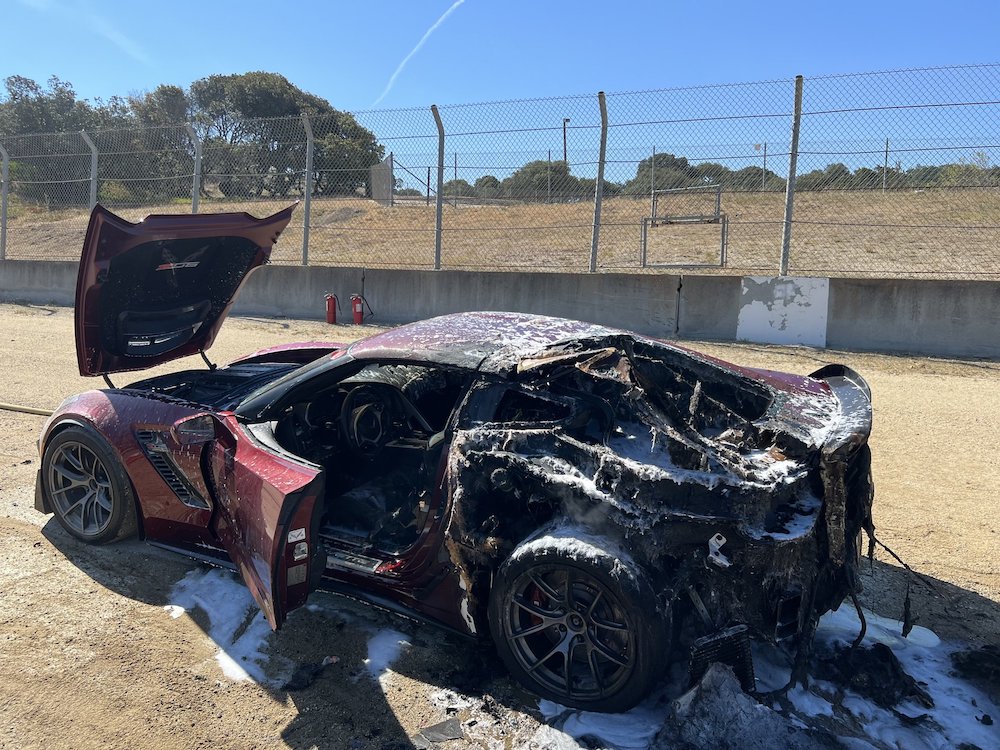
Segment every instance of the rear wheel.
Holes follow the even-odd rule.
[[[490,602],[490,627],[500,655],[515,678],[538,695],[570,707],[600,711],[623,711],[635,705],[648,693],[662,672],[670,645],[665,620],[656,610],[652,592],[638,571],[625,570],[617,558],[592,543],[548,537],[523,545],[501,566],[493,585]],[[564,541],[576,542],[571,549]]]
[[[136,528],[135,506],[130,484],[117,457],[105,440],[90,429],[74,425],[58,433],[46,446],[41,467],[43,489],[57,520],[71,535],[85,542],[100,544],[133,534]]]

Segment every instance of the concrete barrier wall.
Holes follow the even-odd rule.
[[[235,305],[235,313],[317,319],[324,318],[324,296],[328,291],[339,295],[343,308],[341,320],[350,320],[349,295],[363,291],[376,313],[373,323],[396,324],[447,313],[474,310],[520,311],[574,318],[667,338],[737,340],[741,311],[761,300],[745,294],[741,277],[643,274],[575,274],[463,272],[285,266],[267,266],[252,274]],[[1000,282],[875,279],[829,279],[826,324],[826,345],[831,348],[916,353],[942,356],[1000,358]],[[70,262],[0,261],[0,299],[44,304],[73,305],[77,264]]]
[[[830,292],[827,340],[827,347],[896,352],[906,352],[955,357],[1000,357],[1000,284],[992,282],[883,279],[863,280],[830,279]]]
[[[5,301],[22,301],[40,304],[53,304],[61,306],[73,306],[78,264],[74,262],[60,261],[38,261],[4,260],[0,262],[0,297]]]
[[[325,292],[338,294],[346,320],[350,320],[349,296],[362,291],[375,313],[372,323],[396,324],[447,313],[483,310],[526,312],[570,318],[626,328],[653,336],[674,337],[677,331],[677,293],[679,278],[671,275],[518,273],[365,269],[363,285],[361,269],[268,266],[253,273],[234,308],[237,313],[316,318],[323,317]]]

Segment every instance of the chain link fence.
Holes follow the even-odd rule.
[[[1000,279],[1000,65],[977,65],[594,95],[269,119],[217,119],[210,124],[0,137],[4,176],[0,250],[7,259],[77,259],[90,207],[97,201],[135,222],[152,212],[244,211],[263,217],[295,200],[303,202],[272,256],[273,262],[376,267],[576,271],[695,269],[707,273]]]

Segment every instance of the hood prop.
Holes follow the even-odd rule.
[[[204,350],[199,350],[199,354],[208,367],[211,372],[217,369],[217,364],[212,363],[207,357]]]

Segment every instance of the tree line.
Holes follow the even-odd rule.
[[[970,159],[948,164],[923,166],[903,169],[899,163],[886,168],[882,165],[858,167],[853,171],[841,162],[796,175],[796,191],[836,190],[909,189],[1000,186],[1000,167],[992,166],[986,152],[974,152]],[[749,166],[734,170],[715,162],[689,162],[686,158],[663,152],[639,161],[634,177],[624,182],[604,181],[604,196],[644,197],[654,190],[677,189],[716,185],[729,192],[784,192],[787,181],[775,173],[760,166]],[[462,178],[444,182],[444,195],[488,200],[561,201],[594,197],[594,179],[573,177],[567,162],[539,160],[528,163],[504,179],[487,174],[470,183]],[[401,195],[422,195],[420,190],[409,188],[396,191]]]
[[[202,192],[216,191],[226,197],[284,197],[302,190],[305,150],[303,126],[289,119],[308,114],[314,135],[314,193],[324,195],[368,192],[369,167],[383,159],[384,149],[371,131],[361,126],[351,114],[335,109],[327,100],[299,89],[279,74],[264,72],[211,76],[194,81],[188,88],[163,84],[150,92],[89,102],[78,98],[71,84],[54,76],[44,85],[18,75],[5,79],[5,96],[0,96],[0,130],[11,150],[11,175],[19,196],[29,201],[44,198],[60,203],[86,202],[86,185],[59,182],[89,175],[89,156],[80,140],[69,146],[62,142],[84,129],[105,158],[97,160],[103,200],[140,202],[180,197],[190,193],[194,148],[184,124],[191,124],[202,145]],[[51,137],[47,155],[43,144],[16,137],[47,133],[64,134]],[[18,143],[26,153],[18,159]]]
[[[184,125],[190,123],[202,145],[202,195],[213,197],[240,198],[283,198],[304,192],[305,132],[295,118],[308,114],[314,136],[313,189],[316,195],[371,195],[369,171],[387,152],[374,133],[359,124],[352,114],[335,109],[326,99],[302,90],[277,73],[252,72],[232,75],[210,75],[187,86],[161,85],[152,91],[89,101],[79,99],[70,83],[53,76],[43,85],[22,76],[7,77],[0,99],[0,133],[12,155],[11,176],[16,196],[24,200],[70,206],[88,202],[90,158],[78,134],[85,129],[102,156],[98,161],[99,199],[112,204],[135,204],[183,198],[190,194],[194,149]],[[914,189],[940,187],[992,187],[1000,185],[1000,167],[992,166],[987,154],[979,152],[955,163],[911,167],[875,165],[850,168],[840,162],[797,175],[796,190]],[[693,162],[665,151],[639,161],[633,178],[619,182],[605,180],[604,195],[644,197],[654,190],[721,184],[723,191],[783,192],[786,180],[772,171],[753,165],[734,170],[718,162]],[[472,182],[456,178],[444,183],[444,196],[537,202],[584,200],[594,195],[595,179],[573,175],[567,161],[534,160],[505,176],[486,174]],[[422,191],[397,181],[397,195],[423,195]]]

